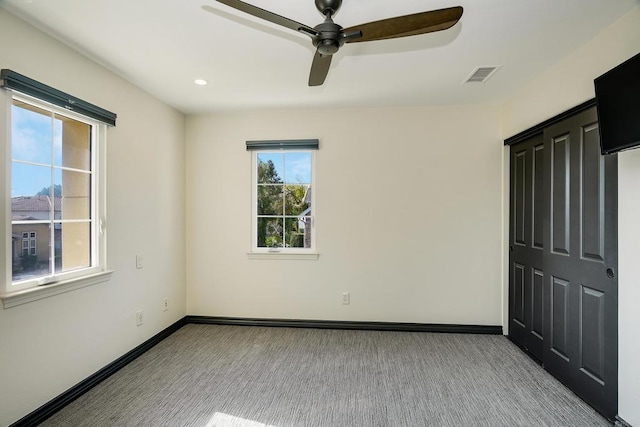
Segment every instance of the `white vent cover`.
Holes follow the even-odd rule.
[[[482,67],[476,67],[472,72],[462,83],[483,83],[498,70],[501,66],[486,66]]]

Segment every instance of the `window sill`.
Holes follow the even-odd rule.
[[[89,286],[108,281],[114,271],[106,271],[90,275],[53,284],[41,286],[20,291],[0,294],[0,299],[5,309],[28,303]]]
[[[319,257],[319,253],[298,253],[276,252],[250,252],[246,254],[249,260],[273,260],[277,259],[282,260],[317,260]]]

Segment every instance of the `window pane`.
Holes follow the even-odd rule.
[[[14,224],[12,227],[11,250],[12,256],[12,281],[16,281],[30,279],[41,276],[45,276],[51,274],[50,257],[50,230],[48,224]],[[22,239],[21,236],[25,234],[31,235],[35,233],[35,239]]]
[[[285,154],[285,168],[284,179],[286,184],[311,184],[311,153],[305,152],[306,153],[291,152]]]
[[[23,196],[48,195],[51,183],[51,168],[47,167],[12,162],[12,176],[11,187],[12,197]]]
[[[90,266],[91,253],[90,250],[91,247],[90,234],[91,227],[89,223],[63,223],[60,228],[56,226],[55,235],[56,270],[67,271]]]
[[[50,112],[40,109],[18,101],[14,101],[12,108],[12,159],[17,160],[47,164],[51,165],[52,157],[52,120]]]
[[[311,211],[307,211],[310,207],[310,192],[308,192],[308,186],[304,185],[285,185],[285,215],[307,215]]]
[[[257,175],[259,184],[281,183],[283,174],[283,155],[278,153],[259,153],[257,156],[257,165],[258,171]]]
[[[258,191],[257,210],[257,215],[282,215],[283,211],[283,185],[259,185],[257,191]]]
[[[91,167],[90,139],[91,129],[90,125],[62,116],[56,115],[56,120],[54,122],[54,165],[89,171]]]
[[[282,218],[270,218],[258,217],[258,247],[283,247],[283,222]]]
[[[61,198],[56,198],[57,203],[60,205],[61,211],[56,211],[56,219],[90,219],[91,212],[90,209],[90,203],[91,179],[90,174],[86,173],[64,170],[58,170],[55,172],[60,172],[60,178],[56,177],[56,185],[60,186],[60,192]]]
[[[52,204],[54,202],[49,195],[51,176],[51,169],[47,167],[12,163],[12,197],[11,201],[12,221],[45,221],[50,220]],[[59,202],[56,207],[59,211]],[[36,195],[36,193],[42,193],[42,195]]]
[[[285,221],[286,226],[285,231],[286,247],[299,248],[310,248],[310,236],[311,226],[310,217],[301,217],[299,218],[286,218]]]

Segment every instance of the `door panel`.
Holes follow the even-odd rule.
[[[570,179],[569,175],[570,169],[570,155],[569,151],[570,145],[570,135],[562,135],[553,138],[550,152],[552,158],[551,163],[552,167],[551,174],[552,178],[551,189],[551,215],[552,251],[559,254],[569,255],[570,227],[570,198],[569,189]]]
[[[544,146],[540,140],[540,144],[533,147],[533,160],[532,171],[533,175],[532,198],[533,205],[532,210],[533,217],[532,224],[533,229],[532,234],[533,241],[532,244],[534,248],[543,249],[544,231],[545,197],[546,192],[544,186]]]
[[[525,267],[517,263],[514,263],[514,290],[515,296],[514,305],[513,320],[522,327],[526,327],[525,322]]]
[[[549,302],[552,312],[546,335],[551,335],[550,343],[545,343],[543,362],[545,367],[595,408],[612,419],[617,413],[617,280],[614,273],[617,265],[617,160],[615,155],[601,156],[599,149],[599,133],[595,107],[544,130],[544,141],[550,148],[546,160],[552,169],[546,180],[551,200],[545,237],[552,249],[544,253],[543,265],[549,286],[545,300]],[[612,268],[613,277],[608,277],[606,268]]]
[[[582,285],[581,289],[580,322],[580,329],[582,333],[580,369],[586,374],[590,376],[599,384],[604,385],[604,353],[605,345],[604,341],[605,307],[605,293]]]
[[[583,128],[582,145],[582,173],[581,194],[583,219],[582,226],[582,257],[599,262],[604,262],[604,185],[604,157],[599,155],[599,138],[597,125]]]
[[[545,196],[544,163],[544,146],[541,133],[530,139],[511,148],[511,191],[510,266],[510,310],[509,333],[511,338],[537,358],[542,361],[543,351],[544,321],[544,307],[543,298],[544,276],[542,265],[544,241],[544,216],[547,211],[547,202]]]
[[[544,289],[544,276],[543,272],[534,268],[533,270],[532,293],[531,299],[532,309],[532,318],[531,333],[535,335],[538,339],[542,339],[544,332],[543,330],[544,326],[544,317],[545,313],[543,301]]]
[[[513,223],[514,231],[514,244],[526,246],[525,217],[527,208],[525,204],[528,191],[526,187],[526,177],[527,149],[519,152],[515,153],[514,160],[514,203],[513,207],[514,213],[514,219]]]
[[[551,318],[549,323],[551,326],[551,332],[549,335],[549,344],[552,352],[562,360],[554,360],[554,363],[559,365],[558,370],[562,371],[567,368],[564,362],[569,362],[568,347],[568,316],[569,282],[556,277],[551,277],[552,286],[551,295]],[[545,358],[545,366],[549,366],[549,362]]]

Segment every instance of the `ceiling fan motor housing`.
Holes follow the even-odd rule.
[[[332,17],[340,8],[343,0],[315,0],[315,4],[317,9],[325,16],[329,13]]]
[[[320,34],[313,40],[313,44],[322,55],[331,55],[337,52],[344,43],[346,41],[342,35],[342,27],[339,25],[332,22],[329,17],[326,21],[313,28]]]

